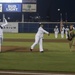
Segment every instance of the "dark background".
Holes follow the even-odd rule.
[[[60,19],[60,15],[58,14],[62,13],[62,17],[64,21],[67,19],[67,21],[75,21],[75,0],[38,0],[37,4],[38,6],[38,13],[42,16],[44,17],[45,15],[45,17],[48,16],[49,16],[50,19],[48,20],[53,21],[59,21]],[[60,9],[60,11],[57,10]]]
[[[60,13],[62,13],[62,17],[63,21],[67,21],[66,20],[69,22],[75,22],[75,0],[37,0],[37,12],[27,13],[25,12],[24,14],[23,12],[25,20],[23,21],[29,21],[33,22],[34,20],[34,22],[41,21],[56,22],[60,21]],[[5,14],[6,18],[10,21],[20,21],[18,22],[22,21],[22,13],[0,13],[0,18],[2,18],[2,14]],[[35,16],[40,16],[40,18],[38,19],[34,19],[37,17]],[[10,17],[10,20],[7,18]],[[60,11],[57,10],[60,9]]]

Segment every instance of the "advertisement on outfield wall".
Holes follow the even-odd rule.
[[[3,12],[21,12],[21,4],[3,4]]]
[[[4,32],[17,33],[18,33],[18,23],[16,23],[10,22],[12,23],[8,23],[8,25],[6,25],[3,29]]]
[[[22,12],[36,12],[37,11],[37,7],[36,4],[23,4],[22,7]]]
[[[0,12],[2,12],[2,4],[0,4]]]

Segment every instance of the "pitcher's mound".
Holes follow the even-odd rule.
[[[13,46],[2,46],[2,52],[30,52],[30,48],[26,47]],[[38,49],[34,49],[33,52],[39,52],[39,50]],[[47,49],[44,50],[49,51]]]

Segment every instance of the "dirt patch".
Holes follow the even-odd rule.
[[[26,47],[13,46],[2,46],[2,52],[11,52],[9,51],[14,52],[30,52],[30,48]],[[34,39],[4,39],[3,42],[34,42]],[[42,41],[46,42],[50,42],[51,43],[52,42],[59,43],[63,42],[61,43],[68,43],[68,40],[64,39],[45,39]],[[39,49],[34,49],[33,52],[39,52]],[[48,49],[44,49],[44,51],[48,51]]]
[[[2,46],[2,52],[29,52],[31,50],[27,47],[24,47],[14,46]],[[36,48],[35,51],[38,51]]]
[[[13,46],[2,46],[2,52],[30,52],[30,48],[26,47]],[[32,51],[35,52],[39,52],[39,49],[36,49],[36,48]],[[45,49],[45,51],[48,51],[48,49]]]
[[[13,42],[34,42],[34,39],[4,39],[4,41]],[[42,41],[47,42],[57,42],[62,43],[60,42],[65,43],[63,42],[68,43],[68,40],[66,39],[45,39]]]
[[[26,47],[12,46],[2,46],[2,52],[30,52],[30,48]],[[9,72],[11,71],[7,72],[6,71],[4,72],[5,71],[1,72],[0,71],[0,75],[75,75],[73,74],[63,74],[57,73],[59,74],[51,73],[23,73],[25,72],[21,73],[23,72],[19,73],[15,72],[17,73],[13,72]],[[34,42],[34,39],[4,39],[5,42]],[[46,42],[50,42],[61,43],[61,42],[64,43],[68,43],[68,40],[64,39],[45,39],[42,41]],[[34,49],[33,52],[39,52],[39,49]],[[46,51],[48,51],[48,49],[43,49]]]

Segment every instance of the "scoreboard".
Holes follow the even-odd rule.
[[[0,0],[0,12],[36,12],[37,10],[37,0],[5,0],[7,1],[3,0]]]

